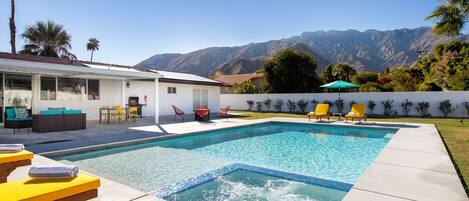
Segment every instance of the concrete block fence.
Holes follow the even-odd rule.
[[[372,113],[378,115],[383,115],[384,108],[381,102],[388,100],[393,100],[393,110],[397,111],[397,115],[403,115],[402,110],[401,103],[407,99],[414,104],[408,114],[412,116],[420,116],[420,113],[417,111],[416,106],[418,102],[427,101],[430,105],[429,112],[432,117],[440,117],[444,115],[439,108],[440,102],[449,99],[456,110],[448,116],[453,117],[469,117],[466,112],[463,102],[469,102],[469,91],[452,91],[450,92],[371,92],[349,93],[341,93],[341,97],[344,101],[344,113],[350,111],[349,103],[353,101],[366,104],[371,100],[377,103]],[[274,106],[276,100],[281,98],[284,102],[282,112],[288,112],[287,104],[287,100],[298,102],[300,100],[306,100],[310,102],[313,99],[321,103],[327,100],[333,102],[338,99],[339,95],[338,93],[292,93],[288,94],[220,94],[220,106],[224,107],[229,105],[233,110],[247,110],[248,108],[247,100],[255,101],[251,110],[256,110],[256,102],[262,102],[267,99],[273,100],[270,107],[270,111],[275,111]],[[314,110],[312,107],[311,103],[309,103],[306,111]],[[336,111],[336,107],[334,106],[330,109],[331,113]],[[262,111],[266,111],[266,107],[263,104]],[[370,114],[369,108],[366,113]],[[297,106],[297,113],[299,110]]]

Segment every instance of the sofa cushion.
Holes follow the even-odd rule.
[[[50,107],[46,110],[57,111],[62,111],[67,109],[64,107]]]
[[[42,115],[59,115],[63,114],[63,111],[59,110],[44,110],[39,113]]]
[[[81,110],[63,110],[63,113],[66,114],[81,114]]]
[[[15,117],[19,119],[22,118],[28,118],[29,116],[29,112],[25,109],[27,108],[15,108],[15,110],[14,110],[16,115]]]
[[[12,119],[16,118],[15,109],[13,108],[6,108],[6,115],[7,119]]]

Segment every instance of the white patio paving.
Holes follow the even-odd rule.
[[[329,125],[348,125],[378,127],[387,127],[400,128],[397,132],[379,155],[363,174],[343,200],[347,201],[384,200],[469,200],[443,143],[434,125],[426,124],[390,123],[376,122],[361,124],[338,122],[328,122]],[[75,148],[64,151],[44,153],[46,156],[67,153],[78,152],[112,146],[118,146],[165,138],[169,136],[192,134],[205,131],[272,121],[308,123],[306,118],[269,118],[267,119],[252,120],[232,119],[216,119],[209,123],[187,122],[163,124],[159,126],[153,125],[143,125],[129,126],[129,129],[149,133],[165,133],[161,135],[156,135],[142,138],[95,145],[88,147]],[[106,179],[102,177],[102,186],[99,190],[99,200],[158,200],[145,193]],[[59,163],[50,159],[36,155],[33,164],[40,164]],[[25,175],[27,167],[16,170],[8,179],[15,179]]]

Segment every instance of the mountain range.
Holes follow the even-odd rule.
[[[214,74],[237,74],[254,72],[262,67],[265,61],[284,48],[290,48],[310,54],[314,57],[318,65],[317,72],[321,72],[326,65],[342,62],[353,64],[354,68],[359,71],[382,71],[387,68],[410,65],[418,60],[419,52],[423,55],[431,54],[435,46],[456,38],[434,36],[430,27],[420,27],[412,29],[399,29],[388,31],[368,30],[361,32],[356,30],[336,31],[325,31],[305,32],[300,35],[282,39],[231,47],[211,47],[184,54],[173,53],[163,54],[157,54],[137,64],[135,66],[156,69],[190,73],[208,77]],[[457,40],[469,41],[469,35],[460,35]]]

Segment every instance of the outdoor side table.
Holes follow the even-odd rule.
[[[341,121],[342,113],[332,113],[332,116],[337,116],[339,121],[340,119]]]

